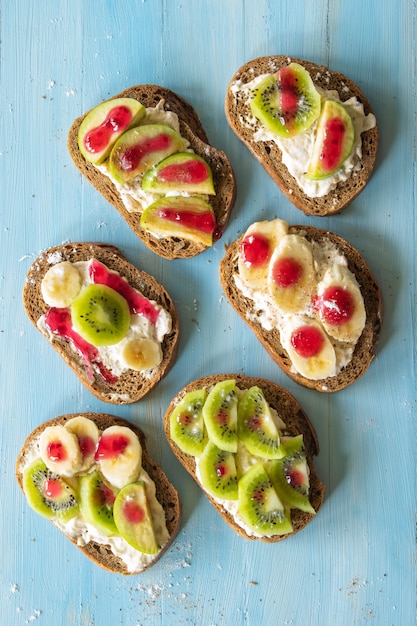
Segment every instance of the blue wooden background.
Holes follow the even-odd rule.
[[[12,626],[33,623],[43,626],[184,625],[224,626],[337,625],[409,626],[416,623],[416,390],[415,375],[416,289],[415,285],[416,195],[416,8],[414,0],[259,0],[255,2],[232,0],[0,0],[0,171],[1,175],[0,272],[0,437],[0,623]],[[217,269],[225,246],[254,220],[274,217],[328,228],[349,239],[364,255],[382,286],[385,304],[385,322],[377,356],[366,376],[344,391],[328,397],[296,385],[278,369],[222,296]],[[176,90],[197,109],[212,143],[227,152],[237,174],[238,196],[232,220],[221,241],[199,258],[170,263],[153,255],[135,237],[117,213],[76,171],[66,150],[66,135],[73,119],[92,106],[130,86],[150,82]],[[224,523],[173,456],[163,436],[161,417],[172,395],[190,379],[218,372],[239,372],[267,377],[286,386],[304,406],[317,430],[322,450],[316,468],[328,488],[321,513],[303,532],[285,542],[271,545],[239,539]],[[58,414],[86,410],[114,412],[137,423],[147,432],[150,451],[180,491],[184,506],[181,532],[163,560],[141,576],[125,578],[102,571],[83,557],[58,531],[28,508],[15,482],[14,461],[25,437],[37,424]],[[182,330],[178,362],[163,383],[143,401],[120,409],[100,402],[90,395],[25,317],[20,295],[29,265],[42,249],[69,240],[101,240],[121,246],[130,260],[162,281],[177,304]],[[376,169],[367,188],[340,216],[307,219],[287,201],[226,125],[223,103],[228,81],[240,64],[264,54],[292,55],[326,65],[351,77],[367,95],[377,114],[381,137]]]

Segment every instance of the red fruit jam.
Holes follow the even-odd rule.
[[[101,152],[107,147],[111,140],[113,133],[124,131],[129,125],[132,119],[132,114],[129,108],[125,106],[122,106],[111,109],[102,124],[91,130],[87,133],[84,139],[84,144],[87,151],[93,154]]]
[[[228,414],[227,412],[223,410],[219,410],[216,414],[215,418],[217,423],[220,425],[224,425],[227,424],[228,418]]]
[[[339,166],[342,153],[343,143],[344,137],[346,130],[345,126],[339,118],[332,118],[327,121],[324,131],[324,138],[322,150],[320,156],[320,161],[322,169],[326,172],[330,172]]]
[[[95,443],[93,439],[91,437],[79,435],[78,437],[77,435],[80,450],[83,456],[91,456],[93,453],[95,449]]]
[[[61,496],[63,489],[61,482],[58,478],[49,478],[44,480],[42,488],[45,495],[49,498],[58,498]]]
[[[216,473],[216,475],[220,478],[224,477],[227,473],[227,470],[225,466],[223,465],[217,465],[215,469]]]
[[[297,328],[291,335],[291,344],[298,355],[304,358],[310,358],[317,355],[322,349],[324,342],[324,338],[321,332],[317,327],[308,325]]]
[[[251,431],[256,431],[262,427],[262,418],[258,415],[253,415],[246,420],[246,423],[248,427]]]
[[[95,460],[106,459],[112,459],[116,458],[123,453],[127,446],[129,442],[128,438],[122,435],[118,435],[108,434],[109,435],[104,435],[100,438],[95,456]]]
[[[283,257],[276,261],[272,269],[272,274],[274,282],[280,287],[285,288],[293,286],[301,279],[303,271],[302,265],[295,259],[288,257]]]
[[[179,164],[171,164],[164,167],[159,171],[158,178],[165,182],[172,182],[184,184],[196,184],[204,182],[208,177],[208,170],[206,164],[194,159],[190,159],[189,161]]]
[[[115,495],[113,491],[106,485],[102,483],[99,489],[96,493],[97,493],[97,504],[100,506],[106,505],[111,506],[114,504],[115,499]]]
[[[261,267],[267,263],[271,255],[270,242],[266,236],[258,234],[250,234],[242,240],[240,247],[240,252],[243,261],[248,267],[257,268]]]
[[[137,524],[143,521],[145,517],[145,513],[143,508],[136,502],[132,500],[128,500],[123,505],[123,513],[127,521],[132,524]]]
[[[67,458],[67,454],[65,446],[58,440],[54,441],[48,443],[46,451],[49,459],[54,462],[59,462],[63,461]]]
[[[304,473],[294,468],[291,468],[287,470],[285,474],[287,483],[293,487],[295,488],[299,488],[303,485],[304,481]]]
[[[90,279],[93,283],[105,285],[115,290],[127,300],[131,313],[143,316],[153,324],[156,324],[160,310],[153,305],[148,299],[143,296],[132,287],[129,284],[123,277],[116,273],[109,271],[105,265],[95,259],[90,262],[89,269],[89,275]]]
[[[184,210],[179,211],[171,208],[161,208],[158,212],[158,216],[163,219],[183,225],[184,227],[193,229],[205,233],[212,234],[216,226],[216,222],[213,214],[209,212],[205,213],[202,213]]]
[[[136,170],[144,157],[153,152],[165,151],[170,145],[172,138],[167,134],[162,133],[154,137],[144,139],[136,144],[128,147],[121,152],[119,160],[119,164],[122,171],[129,172]]]
[[[91,365],[95,364],[104,380],[110,384],[114,384],[117,380],[104,366],[99,359],[99,351],[92,345],[87,342],[77,333],[73,330],[70,312],[66,309],[51,308],[45,315],[45,324],[50,332],[71,342],[76,350],[83,360],[86,370],[86,376],[90,382],[94,382],[94,376]]]
[[[314,307],[320,311],[323,320],[330,325],[339,326],[348,322],[353,317],[355,306],[354,299],[351,293],[346,289],[336,286],[331,286],[326,289],[321,296],[317,296],[314,301]]]
[[[277,80],[281,98],[281,102],[280,107],[285,126],[287,126],[294,122],[299,106],[299,89],[295,72],[290,67],[284,67],[277,72]]]

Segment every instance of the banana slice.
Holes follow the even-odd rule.
[[[266,289],[269,263],[271,257],[280,240],[288,233],[288,225],[284,220],[278,219],[267,221],[253,223],[247,230],[241,243],[238,263],[239,273],[242,279],[250,286],[257,289]]]
[[[311,302],[311,297],[316,285],[313,256],[310,243],[304,237],[293,234],[288,234],[282,238],[270,260],[268,276],[268,289],[271,296],[279,308],[286,313],[303,311]]]
[[[79,448],[82,456],[82,463],[79,471],[83,472],[89,469],[94,462],[94,458],[100,433],[96,424],[91,420],[83,416],[78,416],[66,421],[65,428],[77,436]]]
[[[303,376],[311,380],[320,380],[336,374],[336,356],[335,351],[328,337],[319,322],[300,316],[292,320],[281,334],[281,342],[288,353],[292,362],[294,369]]]
[[[70,477],[79,472],[83,461],[82,455],[79,446],[77,436],[62,425],[48,426],[39,437],[39,448],[41,457],[48,469],[61,475]]]
[[[314,301],[314,306],[318,312],[320,320],[329,335],[342,342],[356,342],[362,333],[366,320],[366,313],[363,298],[355,276],[345,265],[336,265],[328,269],[318,285],[317,295]]]
[[[67,261],[63,261],[52,266],[46,273],[41,283],[41,292],[45,303],[52,307],[63,308],[70,306],[72,302],[81,290],[82,282],[81,276],[77,268],[71,263]]]
[[[139,371],[148,370],[157,367],[161,363],[163,356],[160,343],[148,338],[135,338],[128,341],[124,344],[121,354],[121,357],[125,365],[129,368]]]
[[[142,449],[137,435],[127,427],[114,425],[104,430],[99,440],[97,449],[95,455],[95,459],[99,464],[101,472],[111,485],[121,489],[127,484],[135,482],[138,478],[141,469],[142,459]]]

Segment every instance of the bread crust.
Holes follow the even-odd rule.
[[[183,452],[170,437],[170,417],[178,402],[190,391],[205,388],[209,389],[222,380],[235,379],[238,388],[247,389],[255,385],[260,387],[263,391],[267,402],[275,409],[286,424],[286,433],[290,436],[303,435],[305,451],[310,473],[310,486],[309,499],[317,514],[323,502],[325,487],[318,477],[313,462],[313,457],[319,454],[319,445],[316,432],[310,420],[296,399],[287,390],[273,382],[260,377],[250,377],[239,374],[217,374],[204,377],[193,381],[184,386],[171,401],[164,415],[164,429],[166,437],[176,457],[197,483],[201,487],[196,475],[196,465],[194,457]],[[284,540],[302,530],[315,516],[295,509],[291,509],[291,519],[294,531],[286,535],[277,535],[270,537],[259,537],[247,534],[245,530],[237,524],[231,514],[225,510],[208,492],[204,491],[209,500],[227,524],[238,534],[247,539],[273,543]]]
[[[16,465],[16,478],[19,486],[23,493],[22,479],[23,475],[22,469],[25,465],[27,453],[46,427],[57,425],[63,425],[72,418],[81,415],[95,422],[100,431],[112,426],[117,425],[128,427],[138,436],[142,447],[142,466],[156,485],[156,497],[164,509],[167,529],[170,537],[152,562],[139,572],[129,572],[125,563],[118,557],[114,555],[109,546],[98,544],[92,541],[84,546],[79,546],[74,538],[64,533],[67,538],[87,557],[100,567],[114,573],[125,575],[131,575],[141,573],[153,565],[169,547],[179,530],[181,515],[181,504],[178,493],[158,464],[149,455],[146,445],[146,437],[142,430],[134,424],[122,418],[107,414],[99,414],[87,412],[62,415],[41,424],[34,429],[27,437],[17,458]]]
[[[258,160],[286,197],[299,209],[308,215],[323,216],[338,213],[350,203],[365,187],[372,173],[375,163],[379,138],[379,133],[377,125],[373,128],[362,133],[362,154],[361,169],[353,174],[345,181],[339,183],[336,188],[323,197],[311,198],[304,193],[282,162],[282,153],[274,141],[260,142],[253,141],[253,131],[244,126],[241,121],[242,116],[250,115],[250,110],[244,99],[236,96],[233,87],[239,81],[244,84],[265,73],[273,73],[292,62],[302,65],[310,74],[315,84],[324,89],[334,89],[338,91],[340,98],[344,101],[355,95],[363,105],[365,114],[374,113],[367,98],[355,83],[341,73],[335,72],[322,65],[317,65],[311,62],[286,56],[263,56],[250,61],[239,68],[233,76],[229,84],[225,101],[225,114],[230,127],[237,136],[247,147],[253,155]]]
[[[54,247],[43,252],[32,264],[27,275],[23,291],[23,301],[26,312],[30,320],[38,330],[37,323],[39,319],[48,309],[48,305],[44,302],[41,291],[41,281],[48,269],[58,261],[87,261],[93,257],[103,263],[111,270],[115,270],[126,279],[131,286],[137,289],[150,300],[154,300],[171,314],[172,322],[171,332],[164,337],[162,344],[163,359],[160,365],[153,370],[151,377],[144,376],[141,372],[130,370],[123,372],[114,384],[110,384],[95,372],[93,382],[88,379],[82,359],[65,339],[57,336],[50,343],[89,391],[99,399],[112,404],[128,404],[138,401],[152,390],[168,372],[174,364],[178,348],[179,334],[179,320],[173,300],[163,286],[158,283],[153,277],[132,265],[118,248],[110,244],[87,242],[73,242]]]
[[[216,195],[210,197],[209,202],[215,214],[217,223],[216,236],[220,238],[228,222],[236,197],[236,185],[234,173],[226,154],[210,145],[206,133],[196,112],[183,98],[166,88],[150,84],[145,84],[131,87],[110,99],[127,97],[136,99],[146,107],[155,107],[163,99],[165,111],[172,111],[178,115],[181,135],[188,140],[195,153],[203,157],[212,169]],[[70,155],[77,168],[89,181],[119,212],[130,227],[146,246],[160,256],[169,260],[196,256],[206,250],[208,246],[178,237],[169,237],[159,238],[140,228],[140,213],[132,213],[127,210],[116,188],[110,179],[85,160],[78,147],[78,130],[87,112],[73,122],[68,134],[67,144]]]
[[[383,315],[383,307],[382,294],[376,279],[361,254],[347,241],[341,237],[324,229],[315,228],[311,226],[294,225],[289,228],[289,234],[303,234],[307,240],[319,243],[328,240],[334,244],[347,261],[348,267],[356,277],[364,300],[366,315],[365,327],[356,345],[351,361],[338,375],[321,380],[311,380],[304,377],[294,371],[288,354],[281,344],[278,330],[267,331],[261,325],[252,319],[248,319],[247,314],[253,311],[252,301],[244,296],[235,283],[234,277],[238,272],[238,260],[240,245],[245,235],[242,235],[227,247],[225,255],[220,262],[220,280],[222,288],[229,302],[254,333],[277,365],[291,378],[300,385],[326,393],[336,392],[350,385],[366,372],[375,356],[375,352],[381,330]]]

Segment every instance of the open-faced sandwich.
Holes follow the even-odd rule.
[[[63,415],[40,425],[27,437],[17,459],[16,468],[17,481],[29,504],[36,512],[49,520],[94,563],[112,572],[125,575],[140,573],[155,563],[172,542],[179,529],[181,506],[178,494],[162,470],[149,456],[143,432],[126,420],[106,414],[83,413]]]
[[[323,392],[335,392],[348,386],[365,373],[374,357],[382,321],[382,297],[377,281],[359,251],[340,236],[311,226],[289,225],[280,218],[271,221],[257,222],[229,246],[220,264],[220,281],[227,299],[259,339],[273,359],[285,373],[301,385]]]
[[[73,122],[68,137],[68,149],[77,168],[119,212],[140,239],[155,253],[167,259],[192,257],[204,251],[220,238],[227,223],[235,200],[236,190],[234,174],[226,155],[209,144],[207,136],[200,120],[193,108],[182,98],[167,88],[153,85],[139,85],[130,88],[97,106]]]
[[[99,399],[114,404],[125,404],[137,401],[153,389],[172,367],[176,357],[179,335],[179,321],[173,301],[163,286],[152,277],[129,263],[118,248],[109,244],[89,243],[68,243],[44,251],[30,266],[23,291],[23,301],[29,319],[46,338],[89,390]]]
[[[252,60],[239,68],[230,81],[225,102],[225,112],[230,127],[262,165],[288,199],[306,214],[322,216],[339,212],[361,192],[369,180],[374,167],[378,144],[378,127],[369,102],[357,85],[341,74],[307,61],[281,56],[267,56]]]
[[[295,398],[279,385],[261,378],[252,378],[242,375],[222,375],[205,376],[188,384],[172,399],[164,416],[164,426],[167,439],[176,457],[204,491],[210,501],[229,526],[240,535],[248,539],[269,542],[277,542],[301,530],[312,520],[323,503],[324,486],[315,472],[312,458],[320,452],[316,434],[307,416]]]

